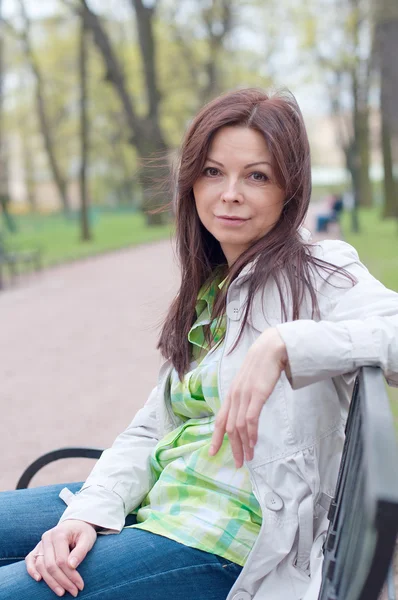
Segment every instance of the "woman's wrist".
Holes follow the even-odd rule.
[[[276,351],[281,365],[281,368],[285,373],[289,381],[291,382],[291,373],[288,355],[286,345],[282,337],[277,328],[273,328],[274,333],[275,332],[277,340],[277,347]]]
[[[280,367],[281,371],[285,371],[288,378],[290,378],[290,371],[287,350],[285,343],[277,328],[273,327],[264,331],[259,337],[255,343],[259,345],[264,345],[264,349],[271,353]]]

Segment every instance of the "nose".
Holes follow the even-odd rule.
[[[243,200],[242,192],[241,192],[238,180],[230,180],[225,182],[225,188],[222,190],[221,197],[222,202],[228,203],[235,202],[241,203]]]

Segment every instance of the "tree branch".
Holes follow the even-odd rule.
[[[103,58],[106,71],[105,79],[112,84],[122,104],[125,114],[127,122],[131,132],[131,139],[132,143],[137,143],[141,133],[140,122],[136,112],[133,100],[128,91],[123,72],[115,53],[114,52],[108,35],[103,26],[100,19],[89,7],[86,0],[80,0],[79,14],[83,17],[87,28],[92,32],[95,43]],[[69,0],[62,0],[64,3],[71,4]]]
[[[153,118],[157,119],[159,111],[160,93],[157,85],[156,68],[156,49],[153,30],[153,21],[156,10],[156,3],[151,7],[147,7],[143,5],[142,0],[131,0],[132,7],[135,11],[137,22],[138,37],[140,46],[143,63],[147,94],[149,109],[148,113],[149,118]]]

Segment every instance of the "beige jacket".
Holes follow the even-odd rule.
[[[272,281],[254,300],[253,309],[238,347],[228,355],[238,332],[248,291],[249,265],[227,291],[227,329],[223,355],[219,368],[219,394],[224,398],[251,344],[266,328],[276,326],[285,342],[290,364],[291,380],[282,375],[261,413],[258,439],[253,460],[247,463],[255,495],[262,508],[263,522],[258,538],[227,600],[312,600],[318,597],[323,543],[327,526],[328,501],[333,494],[344,440],[344,425],[357,369],[363,365],[381,366],[389,383],[398,386],[398,294],[387,289],[370,275],[351,246],[341,241],[326,241],[310,246],[314,255],[348,270],[359,280],[355,286],[339,275],[328,276],[331,285],[315,272],[314,279],[320,310],[320,321],[312,320],[308,297],[303,303],[299,320],[281,323],[281,304],[276,286]],[[65,511],[62,520],[71,518],[85,520],[115,532],[122,530],[125,516],[139,504],[153,484],[148,458],[159,440],[179,424],[172,411],[167,389],[171,366],[166,362],[161,369],[158,383],[145,405],[136,415],[131,424],[103,454],[82,488]]]

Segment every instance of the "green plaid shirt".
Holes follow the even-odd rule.
[[[222,349],[221,340],[225,332],[225,317],[218,323],[214,320],[210,326],[213,342],[211,350],[206,344],[202,325],[209,324],[217,287],[221,287],[220,278],[216,278],[209,287],[205,287],[199,292],[196,308],[197,319],[187,336],[192,345],[193,363],[181,383],[174,369],[171,378],[171,402],[174,413],[185,422],[161,440],[152,453],[151,466],[157,481],[139,508],[137,514],[137,527],[172,539],[185,545],[216,554],[243,566],[259,532],[262,518],[260,507],[253,493],[248,471],[244,466],[239,469],[235,467],[230,445],[226,435],[220,450],[214,458],[208,455],[216,414],[220,405],[218,393],[218,365]]]

